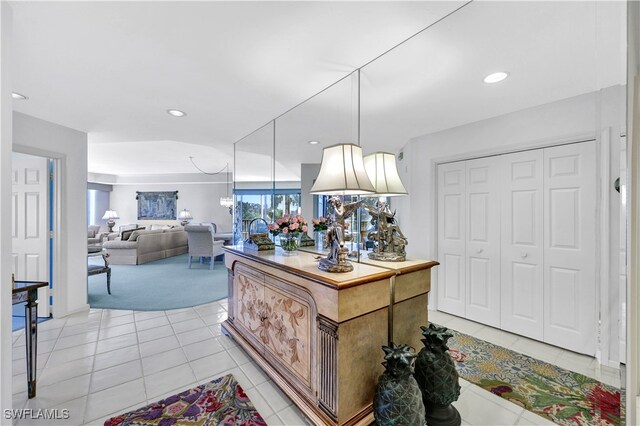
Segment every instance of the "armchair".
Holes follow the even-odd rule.
[[[192,257],[200,257],[201,259],[207,257],[211,258],[210,265],[210,269],[213,270],[215,257],[223,254],[223,241],[217,240],[214,239],[215,233],[215,227],[211,224],[206,225],[187,225],[183,228],[187,232],[189,251],[188,267],[191,269]]]
[[[88,245],[92,245],[101,244],[103,240],[104,234],[100,232],[100,226],[98,225],[92,225],[88,226]]]

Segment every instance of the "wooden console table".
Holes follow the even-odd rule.
[[[354,263],[354,271],[347,273],[327,273],[318,269],[315,255],[303,252],[291,257],[282,256],[280,250],[267,252],[244,251],[236,246],[225,248],[225,262],[228,269],[229,301],[229,317],[222,325],[223,332],[232,336],[309,418],[317,425],[365,425],[373,423],[372,401],[376,382],[382,371],[383,352],[380,347],[393,339],[397,343],[407,343],[419,349],[421,335],[419,326],[427,324],[427,295],[430,289],[430,270],[438,262],[409,260],[405,262],[377,264]]]
[[[31,281],[14,281],[12,276],[12,304],[25,303],[25,328],[26,350],[27,374],[28,398],[34,398],[36,394],[37,351],[37,309],[38,289],[49,285],[49,282]]]

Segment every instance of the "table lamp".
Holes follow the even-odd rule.
[[[107,220],[106,224],[107,224],[109,232],[113,232],[113,228],[115,224],[115,219],[119,219],[118,213],[114,210],[113,210],[108,209],[105,213],[102,218],[103,220]]]
[[[353,265],[345,259],[348,251],[344,244],[345,219],[349,218],[362,204],[362,201],[346,204],[336,195],[364,195],[376,192],[365,170],[361,147],[354,144],[339,144],[324,148],[320,171],[310,193],[317,195],[333,195],[328,202],[333,206],[335,213],[335,220],[329,224],[327,232],[327,239],[329,250],[327,257],[320,259],[318,269],[329,272],[348,272],[353,270]]]
[[[396,155],[386,152],[375,152],[364,157],[363,161],[368,176],[375,188],[374,196],[379,196],[375,209],[365,206],[364,207],[372,217],[377,230],[372,233],[372,238],[376,244],[373,251],[368,254],[369,259],[384,261],[406,261],[406,255],[405,246],[409,243],[400,229],[395,218],[395,212],[391,212],[385,199],[385,197],[407,195],[408,193],[399,176],[396,164]]]

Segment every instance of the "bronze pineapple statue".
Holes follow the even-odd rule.
[[[375,393],[373,404],[375,420],[379,426],[417,426],[424,425],[425,411],[420,390],[413,374],[413,361],[416,356],[411,347],[405,344],[399,346],[392,342],[387,346],[382,346],[385,356],[385,371],[379,378]]]
[[[460,386],[458,382],[458,375],[453,361],[447,352],[448,348],[447,342],[452,336],[445,327],[439,327],[430,322],[429,327],[421,326],[424,346],[420,351],[415,363],[415,371],[414,375],[421,390],[426,412],[426,421],[429,426],[458,426],[462,423],[460,415],[451,403],[457,400],[460,394]]]

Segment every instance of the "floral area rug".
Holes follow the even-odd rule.
[[[534,413],[561,425],[598,425],[603,426],[624,425],[624,408],[621,404],[621,390],[602,383],[595,379],[556,366],[453,330],[449,330],[454,336],[448,341],[449,352],[461,377]]]
[[[157,402],[127,413],[111,418],[104,423],[105,426],[147,426],[196,425],[200,426],[211,425],[266,426],[266,423],[257,411],[241,387],[232,375],[227,375],[205,384],[169,397]]]

